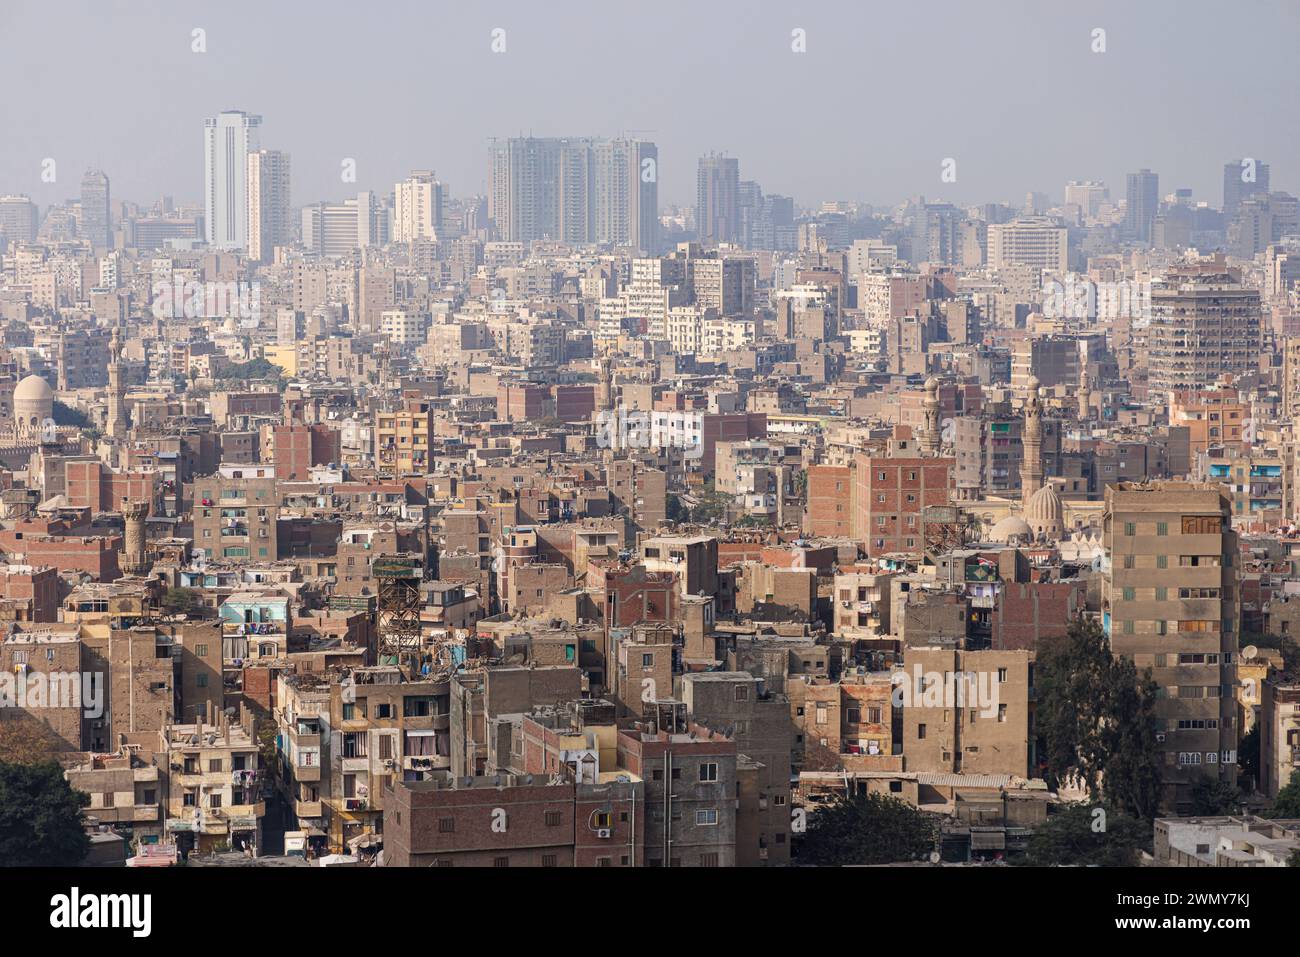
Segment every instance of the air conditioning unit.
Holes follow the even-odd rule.
[[[1157,733],[1155,737],[1157,743],[1164,743],[1166,739],[1166,734],[1162,733]]]
[[[610,829],[599,829],[597,832],[597,837],[603,839],[608,839],[611,837],[612,833]]]

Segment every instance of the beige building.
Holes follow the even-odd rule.
[[[1029,651],[968,651],[950,647],[908,647],[902,672],[895,672],[895,703],[902,702],[905,769],[911,771],[1032,776],[1035,758],[1032,706],[1029,693],[1033,680],[1033,653]]]
[[[1120,483],[1107,488],[1104,536],[1110,567],[1102,592],[1103,622],[1115,654],[1132,659],[1139,672],[1150,667],[1161,692],[1156,704],[1157,736],[1168,803],[1183,805],[1196,778],[1207,774],[1235,784],[1238,731],[1234,698],[1222,691],[1235,685],[1237,644],[1240,620],[1237,535],[1231,530],[1229,500],[1218,484],[1160,482],[1149,484]]]

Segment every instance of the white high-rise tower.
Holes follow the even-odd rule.
[[[262,117],[238,111],[227,111],[205,121],[204,140],[205,229],[207,242],[214,247],[224,249],[243,249],[247,247],[248,153],[259,148],[258,135]]]

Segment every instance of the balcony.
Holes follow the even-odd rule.
[[[294,806],[294,813],[299,818],[320,818],[324,816],[324,803],[320,800],[310,801],[296,800]]]

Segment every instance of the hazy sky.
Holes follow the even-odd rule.
[[[294,205],[370,190],[386,191],[411,168],[434,168],[456,197],[485,191],[487,140],[493,136],[642,134],[660,146],[661,205],[693,202],[696,160],[711,149],[740,158],[741,176],[806,204],[839,197],[889,205],[917,193],[962,204],[1021,199],[1030,188],[1059,198],[1068,179],[1103,179],[1122,197],[1125,173],[1145,166],[1159,172],[1161,195],[1183,185],[1218,205],[1224,161],[1247,155],[1271,164],[1273,189],[1300,190],[1300,70],[1294,50],[1300,37],[1300,3],[1252,0],[1107,2],[862,0],[810,3],[753,0],[394,2],[387,0],[96,2],[0,0],[0,193],[25,192],[42,206],[78,195],[81,175],[92,164],[109,173],[114,199],[201,199],[203,118],[229,108],[262,114],[261,146],[291,153]],[[957,160],[957,182],[942,184],[939,167],[946,156]],[[341,183],[340,164],[348,156],[357,161],[357,183]],[[191,30],[206,29],[207,53],[191,52]],[[791,30],[806,30],[807,53],[791,52]],[[41,162],[56,159],[58,182],[42,183]],[[1106,53],[1092,53],[1092,30],[1106,29]],[[491,31],[505,29],[506,53],[491,52]]]

